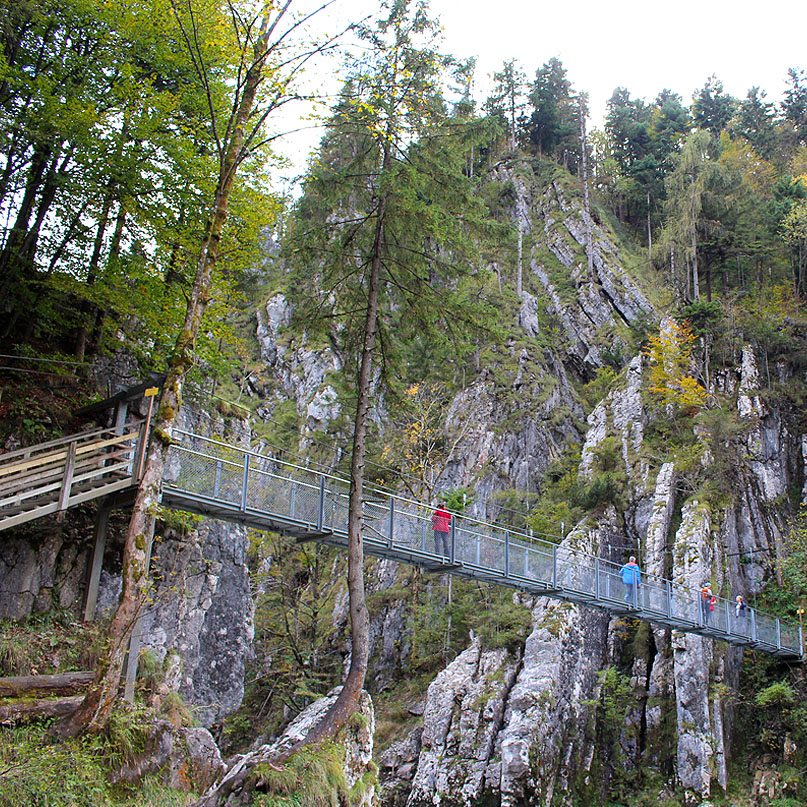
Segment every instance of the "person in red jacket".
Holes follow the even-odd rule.
[[[434,534],[435,553],[444,555],[446,557],[450,557],[449,540],[450,525],[452,516],[443,504],[439,504],[432,517],[432,523]]]

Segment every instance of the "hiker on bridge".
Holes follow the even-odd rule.
[[[638,596],[638,592],[641,582],[641,573],[639,565],[637,564],[635,556],[630,556],[629,561],[621,567],[620,573],[623,583],[626,586],[625,601],[630,602],[636,607]]]
[[[435,553],[446,557],[450,557],[449,538],[450,527],[452,516],[442,503],[439,504],[432,517],[432,523],[434,535]],[[441,553],[441,545],[443,550]]]
[[[736,631],[744,634],[746,631],[746,618],[748,611],[747,604],[742,595],[737,595],[735,599],[735,604],[734,608],[735,616]]]
[[[702,585],[700,593],[701,624],[706,625],[710,625],[711,615],[715,609],[717,601],[711,590],[711,585],[707,582]]]

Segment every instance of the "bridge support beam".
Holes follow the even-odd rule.
[[[106,500],[102,500],[99,504],[96,518],[93,551],[90,565],[84,610],[84,622],[93,621],[97,604],[98,594],[110,514],[112,509],[111,504]]]

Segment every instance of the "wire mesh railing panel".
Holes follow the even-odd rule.
[[[504,575],[505,569],[505,538],[503,531],[491,530],[491,534],[486,534],[477,528],[475,524],[466,526],[462,522],[458,522],[454,529],[454,559],[459,562],[473,565],[483,569]]]
[[[780,622],[780,641],[782,647],[795,652],[800,652],[800,638],[798,626]]]
[[[524,559],[524,572],[523,576],[529,580],[534,580],[549,588],[552,584],[553,566],[553,551],[551,546],[542,543],[540,544],[528,547]]]
[[[230,503],[240,503],[241,493],[243,482],[243,468],[234,462],[221,460],[207,455],[195,453],[180,447],[171,447],[172,458],[177,463],[170,463],[177,466],[170,481],[173,486],[186,492]]]
[[[291,519],[305,524],[314,526],[318,524],[320,505],[320,486],[308,482],[291,479],[289,489],[289,515]]]
[[[576,550],[558,546],[556,553],[557,563],[556,586],[566,588],[572,591],[595,597],[596,592],[596,558]]]
[[[397,498],[394,501],[394,515],[392,535],[392,540],[395,546],[423,553],[437,553],[431,509]]]
[[[736,608],[732,607],[729,619],[729,629],[732,634],[749,639],[751,638],[751,621],[750,612],[747,608],[738,612]]]
[[[639,588],[639,598],[640,606],[644,611],[662,618],[669,616],[669,599],[667,586],[662,582],[655,579],[651,578],[644,581]]]
[[[289,477],[262,471],[250,469],[247,480],[247,494],[245,500],[246,507],[283,518],[291,518],[292,491],[295,481]]]
[[[777,638],[776,619],[767,615],[757,612],[755,614],[755,637],[757,641],[761,641],[773,646],[777,646]]]
[[[599,599],[606,602],[621,603],[632,602],[632,592],[626,587],[616,566],[612,564],[601,562],[599,573]]]
[[[715,598],[716,602],[710,604],[709,612],[710,618],[710,627],[725,632],[729,632],[729,622],[727,608],[726,609],[727,601],[721,598]]]
[[[362,532],[366,540],[382,541],[388,544],[390,532],[390,506],[389,501],[365,500],[362,504]],[[393,524],[393,535],[394,531],[395,524]]]
[[[323,527],[331,530],[341,535],[347,534],[349,517],[349,487],[335,484],[330,479],[328,486],[325,490],[323,513]]]

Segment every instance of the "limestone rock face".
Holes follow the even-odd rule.
[[[62,525],[51,519],[45,519],[15,535],[4,535],[0,543],[0,618],[23,619],[34,613],[44,613],[55,607],[76,611],[81,608],[83,592],[83,570],[88,562],[91,545],[81,527],[92,523],[84,513],[69,510]]]
[[[617,320],[630,324],[655,317],[653,307],[622,267],[618,249],[603,228],[592,221],[593,277],[588,277],[586,248],[587,244],[585,220],[581,205],[572,201],[561,184],[555,180],[544,192],[537,212],[544,230],[545,244],[563,268],[563,274],[574,283],[575,293],[572,298],[562,296],[552,277],[552,268],[536,258],[531,259],[530,268],[542,285],[552,314],[559,319],[569,347],[566,360],[573,362],[585,374],[592,373],[605,362],[597,333],[609,328]]]
[[[152,562],[157,583],[152,606],[144,615],[142,643],[162,662],[171,652],[179,658],[179,668],[174,677],[174,686],[202,725],[208,727],[235,711],[243,699],[245,666],[252,653],[254,607],[246,558],[249,543],[246,529],[230,523],[204,519],[188,530],[168,529],[155,542]],[[186,431],[235,444],[248,445],[250,433],[247,423],[237,420],[226,421],[210,414],[193,410],[181,410],[179,424]]]
[[[276,400],[292,399],[296,402],[298,414],[303,417],[307,429],[313,431],[337,419],[342,409],[336,390],[328,380],[329,374],[341,369],[341,359],[330,346],[313,348],[308,344],[306,336],[292,338],[284,330],[291,321],[292,308],[285,296],[277,292],[257,312],[257,334],[262,358],[266,363],[280,387],[276,394]]]
[[[246,555],[248,540],[245,529],[221,522],[204,521],[189,535],[170,530],[156,549],[155,565],[161,572],[161,580],[154,597],[154,606],[145,614],[143,644],[162,662],[171,651],[179,655],[180,672],[176,679],[177,690],[202,725],[209,727],[237,709],[243,697],[245,665],[251,654],[253,604],[250,593]]]

